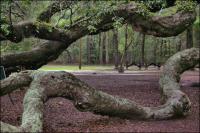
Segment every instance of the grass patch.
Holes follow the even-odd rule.
[[[45,71],[50,70],[54,70],[69,71],[73,71],[80,70],[78,66],[79,65],[44,65],[46,66],[42,66],[39,70],[47,70]],[[101,70],[99,71],[108,70],[113,70],[114,66],[110,65],[83,65],[81,69],[82,70]]]

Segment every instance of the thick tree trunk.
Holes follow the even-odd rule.
[[[173,36],[179,34],[195,20],[195,12],[186,12],[178,11],[173,14],[169,14],[169,16],[158,16],[157,14],[144,16],[138,11],[141,7],[134,2],[131,2],[127,4],[123,4],[119,6],[111,13],[107,12],[99,16],[99,22],[95,25],[96,31],[92,33],[88,28],[89,22],[87,26],[84,21],[79,21],[74,23],[69,27],[65,30],[54,27],[47,23],[43,22],[38,22],[24,21],[7,28],[9,30],[9,34],[2,29],[0,29],[0,41],[9,40],[16,43],[21,41],[25,38],[31,37],[35,37],[43,39],[50,40],[30,51],[18,53],[19,54],[12,54],[1,56],[1,61],[0,65],[3,65],[6,69],[7,73],[13,72],[20,71],[20,68],[29,69],[37,69],[51,61],[57,58],[60,53],[64,51],[70,45],[75,41],[84,36],[90,34],[97,34],[101,32],[106,31],[113,29],[113,24],[114,22],[112,18],[117,16],[125,19],[122,23],[126,22],[132,25],[134,30],[147,34],[166,37],[167,36]],[[48,22],[53,13],[60,11],[57,5],[55,10],[50,10],[55,6],[49,6],[49,8],[38,17],[39,20]],[[10,25],[5,21],[1,19],[1,25],[5,24]],[[94,17],[87,21],[92,21],[97,18]],[[21,56],[22,57],[26,57],[26,60],[22,60]],[[67,6],[64,7],[67,8]]]
[[[72,101],[77,109],[81,111],[89,111],[98,114],[130,119],[140,118],[141,119],[168,119],[174,117],[188,115],[190,108],[190,102],[188,98],[184,93],[180,91],[180,87],[178,83],[181,73],[190,68],[194,67],[199,61],[199,49],[192,48],[178,53],[169,59],[164,68],[160,83],[165,104],[157,107],[144,107],[130,100],[113,96],[103,92],[96,90],[69,73],[63,72],[26,71],[13,74],[5,80],[1,80],[0,96],[1,96],[11,92],[20,87],[25,86],[29,86],[24,98],[23,105],[24,109],[21,126],[17,127],[1,122],[1,132],[9,132],[13,131],[20,132],[41,132],[43,126],[42,122],[43,118],[43,107],[45,102],[52,97],[63,97]],[[142,9],[136,2],[131,2],[128,4],[123,4],[116,8],[112,13],[109,11],[98,16],[99,22],[95,24],[96,32],[91,32],[88,28],[89,23],[85,24],[85,21],[76,22],[65,29],[58,29],[46,23],[40,22],[32,22],[28,21],[19,23],[14,25],[8,26],[9,34],[2,29],[0,29],[0,41],[9,40],[16,43],[21,41],[25,38],[31,37],[35,37],[43,39],[50,40],[30,51],[17,54],[13,54],[1,56],[1,64],[9,71],[16,71],[23,67],[26,69],[37,69],[43,65],[55,59],[72,43],[82,37],[89,34],[93,35],[113,28],[113,17],[117,17],[124,18],[123,23],[127,22],[133,26],[134,30],[147,34],[164,37],[177,35],[183,31],[195,20],[195,12],[188,12],[178,11],[167,16],[159,16],[152,14],[144,16],[141,12],[137,11]],[[59,11],[59,6],[55,7],[55,11],[53,6],[49,6],[46,12],[43,12],[38,18],[39,20],[48,22],[53,14]],[[3,20],[0,20],[2,24],[9,24]],[[95,17],[91,17],[90,21],[98,19]]]
[[[26,71],[18,73],[13,74],[6,79],[1,81],[1,85],[0,94],[1,96],[11,92],[20,87],[29,85],[29,88],[26,93],[24,99],[23,104],[24,110],[22,119],[22,123],[20,127],[15,127],[5,123],[1,122],[1,132],[21,131],[30,132],[42,132],[43,108],[44,104],[49,98],[56,97],[63,97],[72,101],[74,105],[78,110],[83,111],[89,111],[98,114],[103,115],[114,116],[122,118],[133,119],[168,119],[176,117],[185,116],[190,112],[191,104],[189,99],[186,94],[181,91],[179,83],[180,75],[185,71],[189,69],[194,67],[199,61],[199,49],[193,48],[178,53],[171,57],[166,63],[163,70],[160,81],[160,86],[162,94],[163,105],[156,107],[145,107],[127,99],[121,98],[117,96],[113,96],[108,94],[101,91],[96,90],[67,72],[55,72],[33,71]]]

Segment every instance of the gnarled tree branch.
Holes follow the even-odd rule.
[[[29,77],[30,73],[31,72],[25,71],[22,72],[17,74],[15,74],[17,73],[13,74],[4,80],[1,80],[0,82],[1,86],[0,91],[0,96],[2,96],[11,92],[16,89],[20,88],[21,87],[28,86],[31,82],[32,80],[30,76]]]
[[[177,35],[186,29],[195,19],[196,14],[195,13],[190,11],[186,12],[180,11],[174,14],[170,14],[169,16],[165,16],[153,15],[144,16],[139,12],[140,8],[136,3],[132,2],[131,3],[122,5],[117,8],[117,9],[110,13],[111,12],[104,13],[99,16],[100,22],[94,26],[97,30],[96,32],[92,32],[88,30],[87,26],[91,24],[83,22],[84,23],[78,23],[69,28],[68,30],[64,31],[60,29],[56,29],[53,27],[49,25],[47,25],[43,23],[25,22],[21,22],[18,24],[14,25],[10,33],[6,35],[7,34],[2,31],[1,32],[1,37],[0,39],[1,41],[6,39],[14,42],[18,42],[22,40],[24,37],[28,37],[33,36],[43,39],[65,42],[67,40],[62,38],[73,38],[73,36],[76,36],[76,39],[80,39],[79,38],[88,34],[96,34],[100,32],[109,30],[109,29],[113,28],[113,24],[114,20],[112,18],[115,16],[124,18],[125,21],[131,24],[134,28],[134,30],[140,31],[141,32],[145,32],[145,34],[148,34],[156,36],[164,37],[173,36]],[[92,17],[91,19],[97,19]]]
[[[172,14],[168,16],[162,16],[154,15],[144,16],[139,12],[140,8],[134,1],[128,4],[120,5],[117,9],[110,13],[111,12],[104,13],[99,16],[100,20],[94,27],[96,28],[96,31],[92,32],[87,28],[90,24],[84,21],[73,25],[66,30],[59,29],[52,27],[52,26],[42,22],[24,22],[14,25],[11,31],[7,36],[2,30],[0,36],[0,40],[10,40],[14,42],[20,42],[23,38],[32,36],[43,39],[52,40],[45,43],[30,51],[17,54],[13,54],[1,56],[1,65],[5,66],[8,73],[13,71],[17,71],[20,66],[26,69],[36,69],[46,64],[50,61],[57,58],[59,54],[67,48],[71,44],[75,41],[84,36],[90,34],[96,34],[103,31],[106,31],[113,28],[114,19],[111,19],[115,16],[125,18],[123,23],[128,22],[133,26],[135,30],[156,36],[171,36],[179,34],[195,20],[195,12],[186,12],[180,11],[176,13]],[[17,61],[15,57],[25,57],[28,58],[24,61]],[[36,59],[31,57],[37,57],[34,55],[39,55]],[[37,59],[40,55],[41,59]],[[57,41],[56,43],[50,41]],[[91,19],[95,19],[92,16]]]
[[[33,71],[28,72],[29,77],[31,77],[32,81],[30,84],[30,88],[28,89],[23,102],[24,110],[22,120],[22,125],[18,128],[1,122],[2,129],[1,127],[1,131],[8,131],[19,130],[29,132],[41,132],[42,130],[43,108],[44,104],[49,98],[54,97],[63,97],[72,101],[77,109],[81,111],[89,111],[98,114],[103,115],[114,116],[122,118],[133,119],[153,119],[157,120],[164,119],[168,119],[176,117],[185,116],[189,114],[191,106],[190,105],[190,101],[186,94],[181,91],[178,83],[180,78],[181,73],[189,69],[194,67],[200,61],[199,56],[199,48],[192,48],[180,52],[171,57],[164,66],[164,69],[160,81],[160,85],[164,99],[164,104],[160,106],[156,107],[145,107],[133,101],[115,96],[110,95],[101,91],[96,90],[80,80],[71,74],[64,72],[55,72]],[[14,75],[25,76],[27,79],[27,73],[22,72]],[[18,82],[10,85],[10,87],[17,86]],[[6,79],[8,82],[12,77],[12,76]]]

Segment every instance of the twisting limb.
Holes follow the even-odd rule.
[[[40,45],[36,48],[30,51],[18,53],[19,54],[13,54],[5,55],[1,56],[1,63],[5,68],[7,73],[16,72],[18,68],[22,67],[26,69],[37,69],[51,61],[57,58],[60,53],[62,52],[75,41],[84,36],[88,34],[96,34],[113,28],[114,19],[113,21],[112,17],[116,15],[116,16],[124,18],[124,20],[131,24],[134,28],[134,30],[157,36],[169,36],[176,35],[183,31],[187,27],[195,20],[195,12],[178,12],[174,14],[167,16],[149,16],[147,18],[138,13],[139,8],[136,3],[132,2],[131,3],[119,6],[113,13],[108,12],[99,16],[101,21],[95,25],[96,31],[94,32],[89,31],[87,27],[88,27],[89,23],[83,22],[74,24],[66,30],[57,29],[45,23],[41,22],[24,22],[14,25],[13,26],[13,32],[5,36],[3,31],[0,35],[0,40],[10,40],[16,42],[20,42],[23,38],[32,36],[44,39],[51,40],[51,41],[45,43]],[[19,60],[20,59],[15,57],[26,57],[26,60]],[[96,18],[91,17],[91,20]],[[56,41],[58,42],[51,42]]]
[[[156,119],[154,120],[167,119],[188,115],[190,111],[191,105],[190,101],[186,94],[181,91],[178,83],[180,78],[181,73],[189,69],[194,67],[199,61],[199,48],[191,48],[177,53],[168,60],[164,66],[164,69],[160,81],[160,86],[164,100],[164,104],[157,107],[145,107],[138,104],[133,101],[115,96],[110,95],[101,91],[96,90],[77,78],[73,75],[66,72],[55,72],[35,71],[21,72],[15,75],[16,79],[18,77],[31,77],[32,81],[28,90],[25,95],[24,102],[23,101],[24,110],[22,120],[22,124],[19,128],[3,123],[0,124],[3,126],[0,131],[9,130],[11,131],[20,129],[21,131],[32,132],[42,132],[43,108],[44,104],[49,98],[56,97],[62,97],[71,100],[76,108],[81,111],[88,111],[92,112],[96,114],[112,116],[123,118],[132,119]],[[22,84],[20,80],[19,83],[11,84],[10,87],[17,86],[16,84]],[[1,88],[1,91],[5,92],[5,88]],[[13,76],[9,76],[7,80]]]
[[[113,24],[114,22],[113,17],[120,17],[124,19],[123,23],[127,22],[133,26],[134,30],[142,32],[148,34],[156,36],[163,37],[175,36],[184,31],[187,27],[193,23],[196,17],[195,11],[191,12],[192,11],[185,12],[181,11],[177,11],[177,12],[168,16],[151,15],[144,16],[138,11],[143,9],[135,2],[130,2],[132,3],[120,5],[116,10],[115,9],[112,13],[108,12],[102,14],[97,17],[100,21],[93,26],[96,28],[96,32],[91,32],[87,27],[90,23],[83,22],[70,26],[66,32],[60,29],[56,29],[52,26],[45,23],[38,23],[29,21],[27,22],[21,22],[17,24],[13,25],[13,28],[8,35],[7,32],[1,31],[0,42],[6,39],[15,42],[19,42],[23,40],[23,38],[28,37],[34,36],[38,38],[64,42],[66,41],[64,38],[74,38],[70,36],[77,36],[76,40],[88,34],[97,34],[103,31],[107,31],[113,28]],[[93,17],[89,20],[92,21],[97,18]],[[6,22],[1,24],[7,24]],[[12,29],[9,26],[8,29]],[[60,36],[64,36],[61,39]]]
[[[0,125],[1,131],[2,132],[6,132],[10,133],[15,132],[22,132],[22,129],[21,131],[20,127],[13,126],[9,124],[5,123],[1,121]]]
[[[5,79],[0,81],[1,88],[0,89],[0,96],[6,95],[6,94],[10,93],[16,89],[17,89],[21,87],[28,86],[31,82],[32,80],[30,76],[29,77],[30,73],[31,72],[25,71],[24,71],[20,73],[15,73],[10,76],[9,77]]]
[[[1,58],[1,62],[0,64],[4,66],[5,67],[6,75],[8,75],[12,72],[15,72],[20,71],[21,68],[32,70],[35,70],[39,68],[48,62],[49,62],[56,59],[56,58],[69,46],[65,44],[60,42],[52,41],[47,41],[35,48],[30,51],[13,54],[2,55]]]

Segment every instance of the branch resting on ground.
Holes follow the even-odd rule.
[[[71,100],[76,108],[81,111],[89,111],[95,114],[105,115],[112,116],[129,119],[153,119],[157,120],[168,119],[176,117],[180,117],[188,115],[190,111],[191,105],[190,101],[186,94],[181,91],[178,82],[182,73],[187,70],[194,67],[199,61],[199,48],[192,48],[180,52],[171,57],[166,63],[160,80],[160,86],[162,93],[164,104],[160,106],[156,107],[145,107],[130,100],[110,95],[101,91],[96,90],[77,78],[73,75],[66,72],[56,72],[34,71],[27,71],[13,74],[6,79],[1,81],[1,89],[0,96],[4,95],[20,87],[29,85],[29,88],[26,93],[24,98],[23,105],[24,109],[21,126],[17,127],[1,122],[1,131],[4,132],[18,131],[33,132],[41,132],[43,127],[43,108],[44,104],[49,98],[56,97],[62,97]],[[18,79],[26,79],[25,81]],[[9,87],[13,89],[8,90]]]

